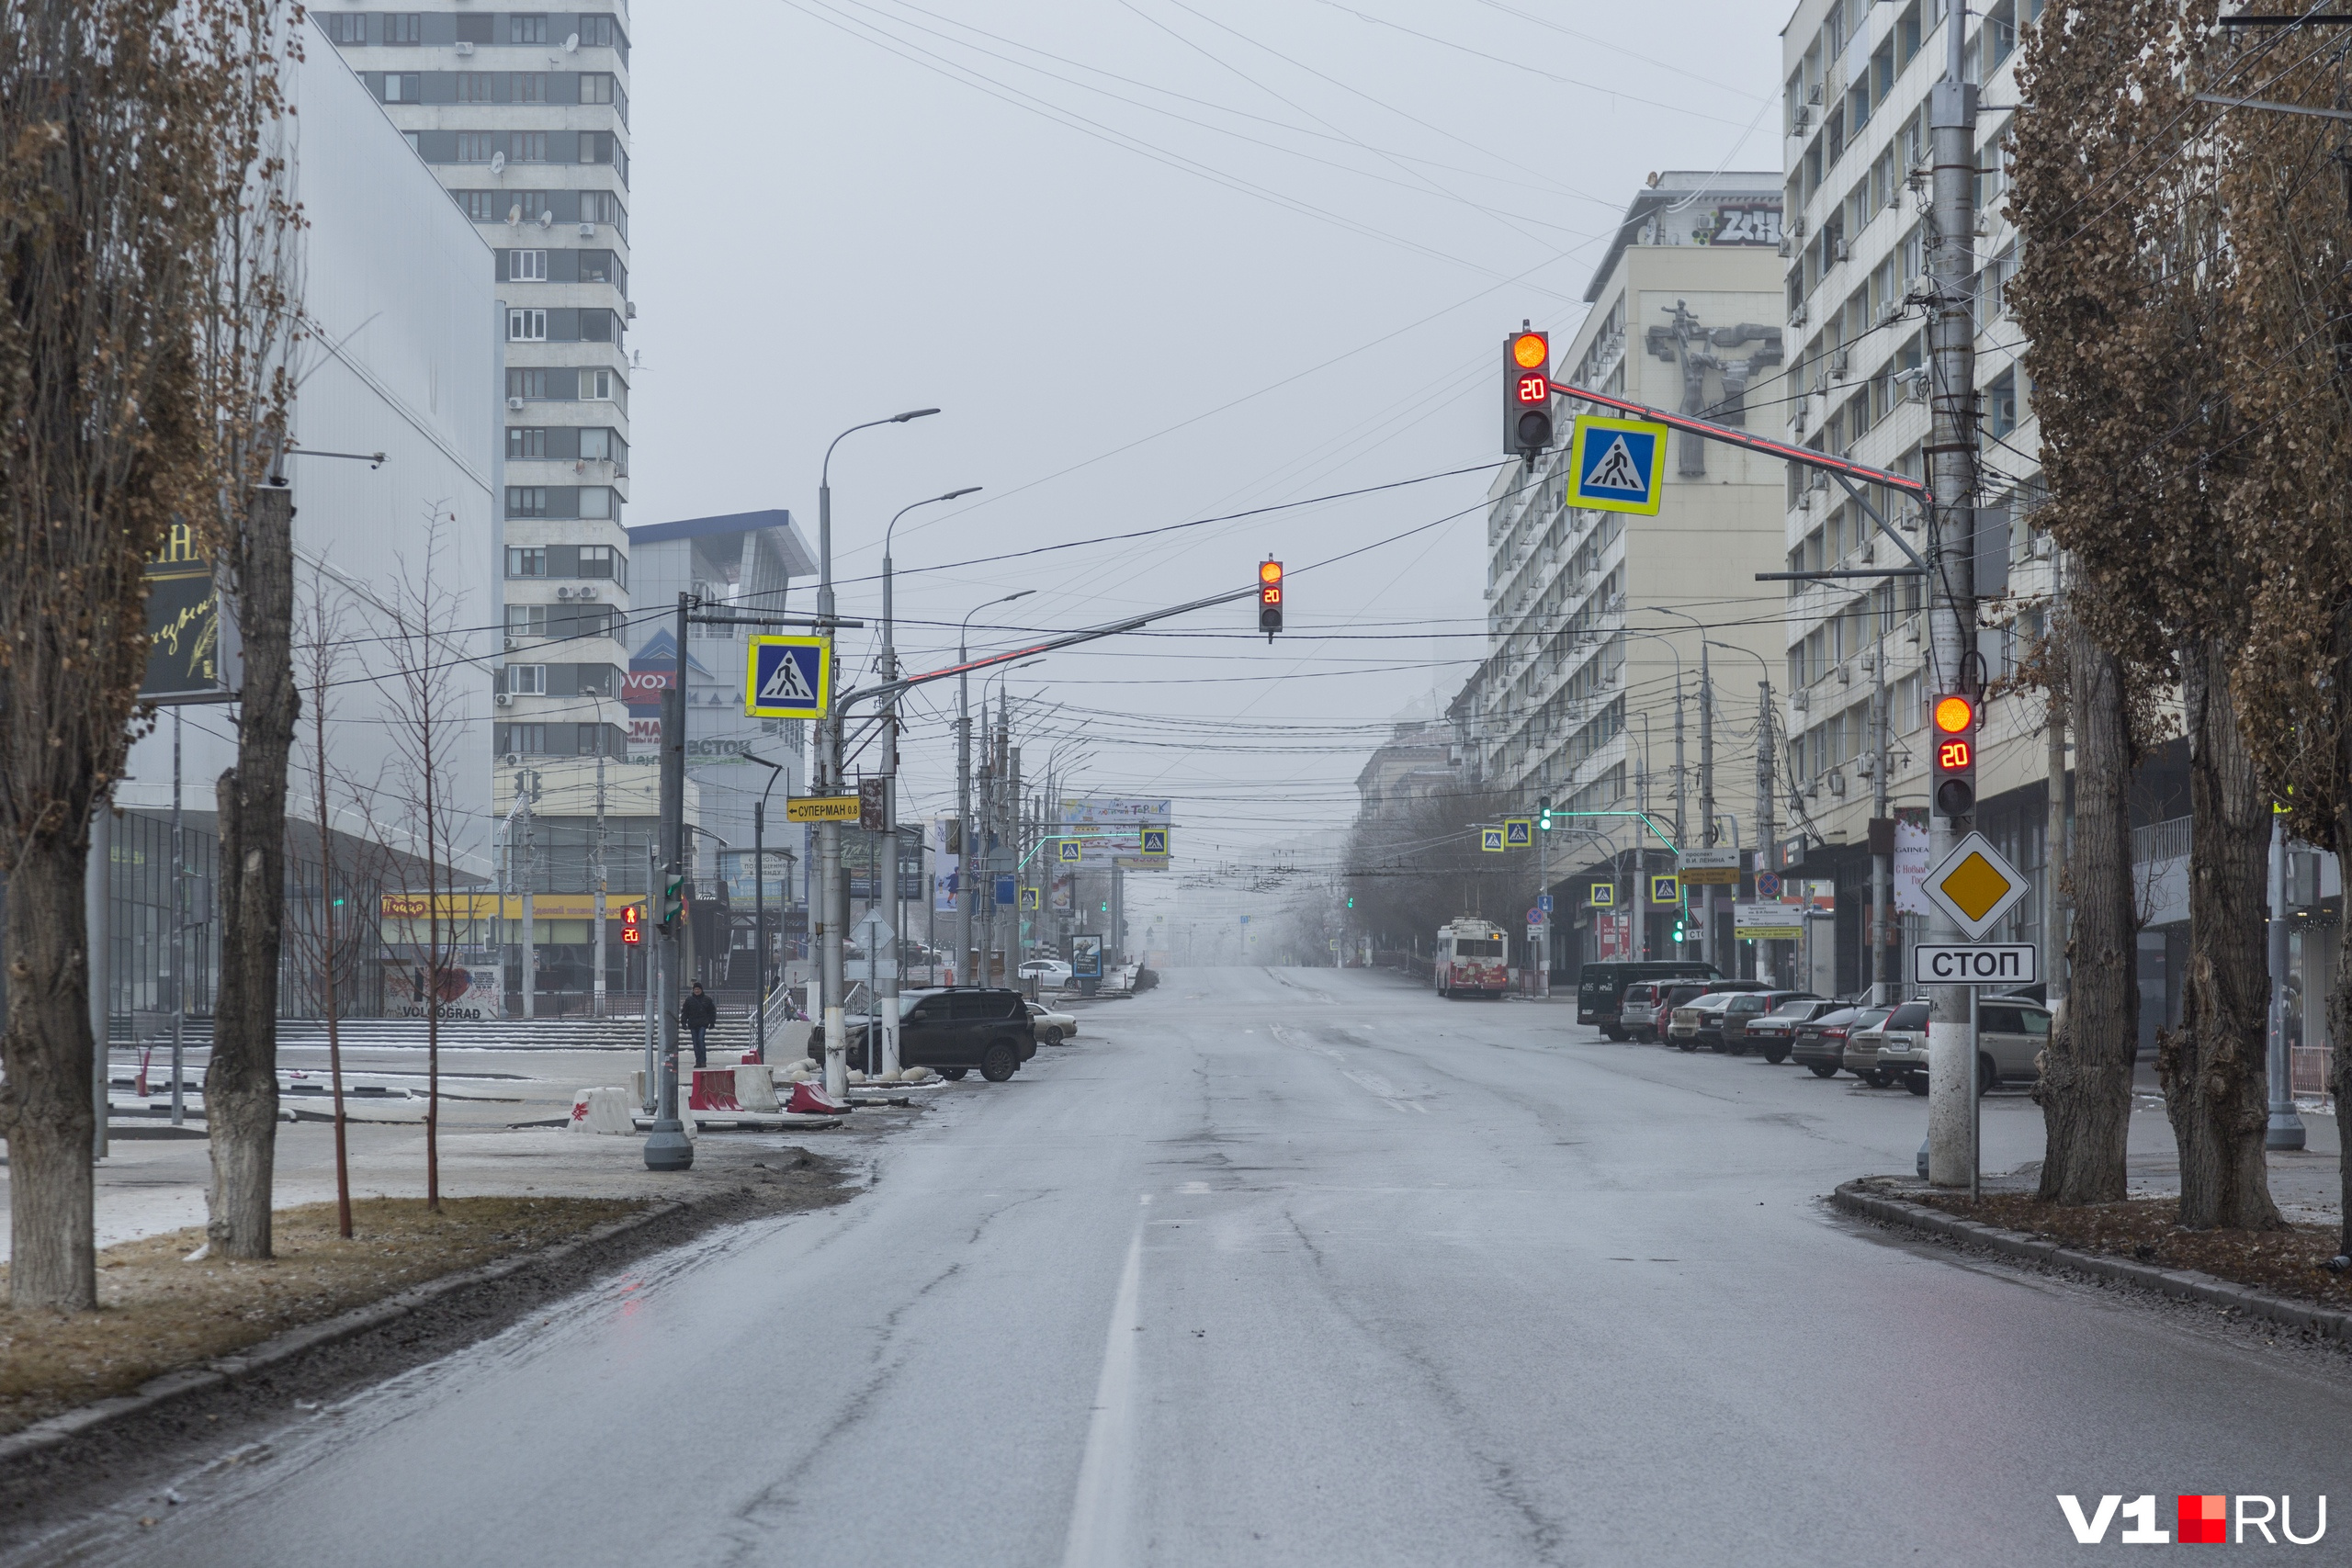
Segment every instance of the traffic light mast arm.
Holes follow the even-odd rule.
[[[835,697],[835,710],[843,713],[854,704],[882,699],[914,687],[1138,629],[1155,621],[1245,599],[1256,600],[1261,591],[1256,582],[1246,587],[1148,612],[1109,624],[1063,634],[1034,645],[847,692]]]
[[[1598,392],[1555,381],[1552,387],[1555,396],[1596,404],[1629,417],[1659,423],[1772,457],[1824,470],[1864,483],[1883,485],[1926,502],[1930,492],[1925,480],[1871,468],[1812,449],[1764,438],[1693,416],[1663,411],[1605,393]]]
[[[1637,811],[1568,811],[1555,808],[1552,813],[1555,817],[1574,818],[1587,817],[1600,818],[1637,818],[1654,834],[1668,852],[1679,855],[1679,848],[1646,813]]]

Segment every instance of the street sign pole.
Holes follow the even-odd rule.
[[[654,1118],[642,1155],[649,1170],[682,1171],[691,1167],[695,1149],[680,1118],[677,1089],[678,1018],[674,999],[681,994],[680,973],[685,912],[662,921],[660,953],[662,992]],[[660,790],[662,874],[652,891],[656,914],[666,917],[668,881],[683,877],[684,851],[684,796],[687,706],[685,702],[689,594],[682,592],[678,598],[673,682],[662,694]]]
[[[1541,998],[1549,998],[1550,943],[1548,860],[1548,835],[1540,829],[1537,833],[1538,870],[1538,908],[1544,912],[1537,942],[1538,976],[1536,994]]]

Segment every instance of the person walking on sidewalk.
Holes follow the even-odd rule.
[[[681,1006],[679,1022],[691,1032],[695,1068],[707,1067],[706,1032],[716,1023],[718,1015],[714,999],[707,996],[701,983],[695,982],[690,995]]]

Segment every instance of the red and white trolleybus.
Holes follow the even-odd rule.
[[[1508,990],[1510,980],[1507,937],[1500,927],[1476,918],[1461,917],[1439,930],[1434,957],[1435,985],[1440,995],[1447,997],[1481,996],[1500,998]]]

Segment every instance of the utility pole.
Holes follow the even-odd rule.
[[[536,876],[536,847],[534,806],[538,793],[538,775],[535,769],[517,774],[518,800],[523,816],[524,838],[520,862],[522,953],[522,1012],[525,1019],[535,1018],[536,966],[536,932],[534,898]]]
[[[592,865],[590,869],[594,896],[593,916],[593,993],[592,1016],[602,1018],[606,1011],[606,929],[608,885],[606,863],[607,842],[605,811],[605,755],[600,745],[597,760],[597,775]]]
[[[1893,943],[1895,918],[1892,905],[1892,863],[1894,845],[1889,799],[1891,760],[1889,698],[1886,678],[1886,621],[1891,609],[1879,616],[1877,646],[1873,657],[1872,725],[1873,767],[1872,835],[1884,832],[1883,847],[1873,846],[1871,909],[1877,928],[1873,942],[1867,929],[1864,935],[1871,954],[1868,976],[1872,1001],[1890,1005],[1898,996]]]
[[[687,706],[685,701],[690,593],[679,593],[676,615],[673,682],[663,693],[660,792],[662,864],[653,890],[660,931],[661,998],[659,1069],[655,1076],[655,1118],[642,1154],[649,1170],[679,1171],[691,1168],[695,1150],[681,1121],[678,1096],[678,1025],[676,998],[681,990],[682,951],[688,917],[683,902],[686,835],[684,815]],[[671,890],[676,887],[680,904],[672,919]]]
[[[1704,845],[1712,849],[1716,841],[1713,778],[1713,695],[1708,646],[1702,637],[1701,651],[1700,713],[1700,801]],[[1716,884],[1705,884],[1702,896],[1702,959],[1720,969],[1715,906]]]
[[[1678,667],[1675,698],[1674,738],[1674,839],[1678,849],[1687,843],[1685,825],[1686,781],[1684,739],[1684,697],[1680,671]],[[1677,924],[1681,925],[1680,915],[1686,906],[1687,893],[1677,876]],[[1687,957],[1687,937],[1685,943],[1678,944],[1673,956],[1678,959]]]
[[[968,677],[958,673],[957,826],[959,855],[955,927],[956,946],[951,973],[963,984],[971,985],[975,871],[978,860],[972,822],[971,724],[968,704]],[[967,657],[959,646],[959,664]]]
[[[1008,859],[1017,874],[1023,857],[1023,801],[1021,749],[1008,746],[1006,820],[1008,842]],[[1021,937],[1023,913],[1020,908],[1016,874],[1015,902],[1006,915],[1006,985],[1015,985],[1023,957]]]
[[[1756,873],[1759,875],[1773,869],[1771,864],[1776,830],[1773,810],[1774,771],[1772,763],[1774,729],[1771,689],[1769,677],[1760,681],[1756,766],[1757,803]],[[1751,951],[1751,977],[1778,980],[1774,942],[1759,941]]]
[[[1551,912],[1544,905],[1549,894],[1548,864],[1549,815],[1546,809],[1540,817],[1535,833],[1538,860],[1537,909],[1539,913],[1537,945],[1538,978],[1536,993],[1539,998],[1549,998]]]
[[[186,871],[182,798],[182,708],[176,705],[173,707],[173,795],[171,829],[172,928],[169,952],[173,1008],[172,1077],[169,1120],[175,1127],[184,1125],[185,1114],[183,1078],[185,1063],[186,976],[185,950],[186,930]]]
[[[1930,434],[1925,448],[1932,501],[1928,522],[1929,691],[1952,692],[1970,685],[1974,670],[1973,513],[1978,453],[1973,356],[1974,313],[1970,290],[1973,269],[1976,87],[1964,79],[1964,7],[1955,3],[1946,8],[1946,75],[1930,88],[1929,118],[1933,166],[1930,274],[1934,294],[1929,329],[1933,374]],[[1934,1032],[1939,1043],[1958,1040],[1963,1048],[1930,1053],[1929,1180],[1939,1187],[1970,1187],[1975,1176],[1972,1125],[1975,1106],[1976,1051],[1969,986],[1936,987],[1930,1016],[1945,1027]],[[1929,865],[1940,864],[1972,823],[1930,809]],[[1957,943],[1965,936],[1950,916],[1936,908],[1928,913],[1928,941]]]
[[[643,1065],[646,1088],[643,1107],[649,1114],[657,1111],[659,1103],[659,1072],[658,1036],[662,1011],[659,964],[653,953],[644,953],[644,1026]],[[662,906],[662,881],[661,874],[661,849],[658,839],[647,841],[648,871],[645,917],[640,922],[640,939],[658,921]]]
[[[2285,814],[2273,807],[2269,863],[2270,893],[2267,951],[2269,974],[2268,1038],[2267,1043],[2268,1100],[2266,1149],[2300,1149],[2305,1145],[2306,1131],[2294,1104],[2291,1082],[2291,1062],[2286,1030],[2289,946],[2287,882],[2289,863],[2285,831]]]
[[[2063,1010],[2069,987],[2065,965],[2071,904],[2063,886],[2068,836],[2066,801],[2068,715],[2063,705],[2052,700],[2045,720],[2047,795],[2046,799],[2044,863],[2044,904],[2042,972],[2054,1022]],[[2062,635],[2065,605],[2063,552],[2052,549],[2052,607],[2046,623]]]

